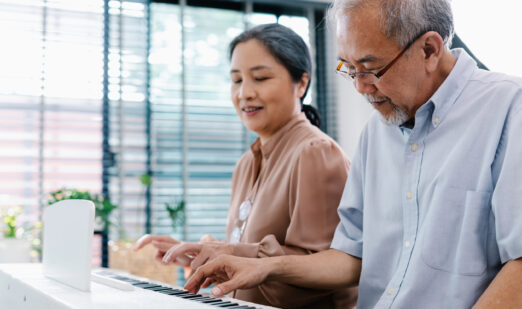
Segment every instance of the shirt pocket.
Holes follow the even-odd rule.
[[[424,240],[422,246],[422,258],[425,263],[432,268],[461,275],[480,275],[485,271],[487,264],[486,244],[487,240],[491,192],[469,191],[461,189],[436,187],[431,204],[424,220]]]

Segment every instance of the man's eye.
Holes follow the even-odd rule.
[[[258,81],[262,81],[267,80],[270,78],[266,77],[256,77],[255,80]]]
[[[243,81],[240,79],[235,79],[237,80],[232,80],[232,83],[237,84],[241,83]]]

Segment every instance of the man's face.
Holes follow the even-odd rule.
[[[387,38],[380,28],[380,19],[377,9],[372,7],[362,7],[349,16],[342,15],[337,21],[337,41],[339,57],[351,71],[362,72],[378,72],[391,62],[403,50],[397,43]],[[358,92],[364,95],[374,108],[379,111],[386,123],[395,125],[399,125],[412,118],[416,110],[423,102],[419,104],[419,91],[423,76],[422,62],[417,60],[412,51],[408,49],[375,84],[365,83],[356,77],[354,84]]]

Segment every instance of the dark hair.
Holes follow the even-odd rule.
[[[276,23],[265,24],[254,27],[243,32],[233,39],[229,45],[229,59],[231,59],[234,50],[239,43],[243,43],[252,39],[256,39],[266,47],[269,51],[286,69],[295,83],[300,81],[304,73],[308,73],[310,80],[304,93],[301,98],[301,109],[305,114],[308,120],[315,126],[320,127],[320,120],[319,115],[316,109],[309,105],[304,105],[302,101],[309,89],[311,82],[311,70],[312,66],[310,53],[308,48],[302,38],[289,28]]]

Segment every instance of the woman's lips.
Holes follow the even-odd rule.
[[[243,109],[242,107],[242,112],[247,116],[253,116],[260,112],[263,108],[264,107],[244,107]]]

